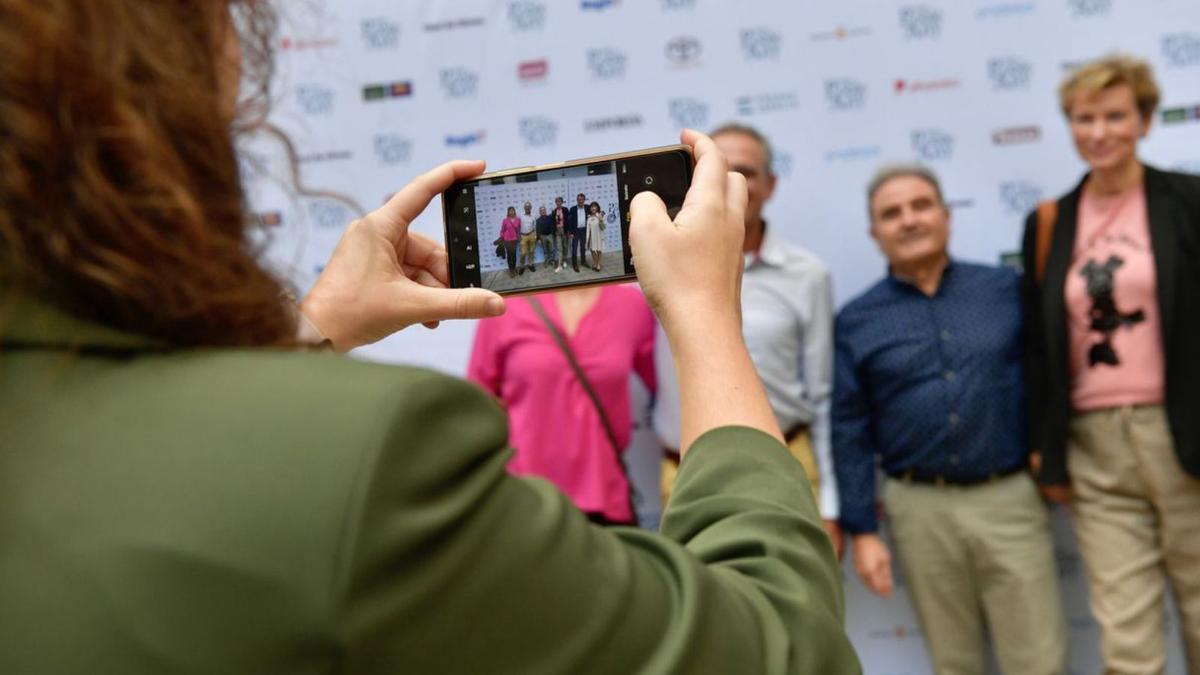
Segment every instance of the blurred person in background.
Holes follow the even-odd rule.
[[[661,201],[646,192],[632,202],[631,240],[643,286],[673,345],[681,376],[684,462],[662,533],[595,528],[550,484],[509,476],[505,416],[476,387],[431,371],[366,363],[303,347],[315,333],[341,352],[382,338],[415,323],[497,315],[504,300],[482,289],[448,290],[445,249],[407,228],[451,183],[480,175],[482,161],[452,161],[414,179],[379,209],[351,223],[301,309],[308,331],[247,242],[248,213],[231,136],[267,98],[275,20],[265,1],[0,0],[0,370],[0,673],[615,673],[853,673],[861,670],[844,633],[840,579],[803,476],[788,455],[741,339],[736,315],[745,188],[706,136],[687,131],[698,162],[686,205],[673,222]],[[249,98],[238,106],[239,81]]]
[[[855,569],[866,587],[887,598],[892,591],[891,553],[879,533],[876,506],[876,462],[887,476],[881,492],[890,530],[936,674],[943,675],[985,674],[987,633],[1003,673],[1014,675],[1058,675],[1066,672],[1066,632],[1046,508],[1027,469],[1021,352],[1021,310],[1017,276],[1012,270],[953,261],[947,253],[951,219],[936,175],[918,164],[882,167],[868,186],[869,230],[888,263],[888,276],[845,305],[836,318],[833,447],[840,490],[842,528],[851,539]]]
[[[1161,94],[1146,62],[1118,54],[1086,64],[1068,76],[1059,89],[1060,102],[1078,153],[1090,169],[1077,186],[1058,200],[1043,203],[1026,221],[1023,247],[1031,442],[1040,455],[1039,479],[1048,498],[1070,504],[1089,583],[1091,608],[1101,627],[1101,651],[1107,673],[1156,673],[1165,669],[1164,597],[1169,580],[1179,609],[1190,673],[1200,672],[1200,220],[1200,177],[1159,170],[1140,161],[1136,147],[1150,130]]]

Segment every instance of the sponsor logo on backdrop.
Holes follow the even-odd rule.
[[[662,0],[662,5],[664,10],[694,10],[697,4],[697,0]]]
[[[619,5],[619,0],[580,0],[580,8],[585,11],[591,10],[600,11],[614,7]]]
[[[455,135],[446,135],[444,142],[447,147],[454,147],[465,148],[476,144],[483,143],[486,139],[486,132],[482,130],[478,130],[473,132]]]
[[[1068,0],[1068,4],[1071,10],[1072,15],[1078,17],[1086,17],[1106,15],[1110,13],[1112,8],[1112,0]]]
[[[483,27],[486,23],[484,17],[463,17],[427,23],[423,25],[424,32],[440,32],[451,31],[461,29]]]
[[[1029,61],[1016,57],[998,57],[989,59],[987,65],[987,71],[994,90],[1004,91],[1023,90],[1029,88],[1032,78],[1032,65]]]
[[[838,26],[831,30],[821,31],[810,34],[810,40],[816,42],[840,41],[848,39],[865,37],[871,35],[871,28],[864,26]]]
[[[1167,125],[1185,123],[1200,120],[1200,104],[1191,106],[1167,108],[1162,110],[1161,114],[1162,122]]]
[[[880,628],[871,630],[867,635],[874,640],[896,640],[919,639],[921,635],[920,626],[910,625],[896,624],[890,627]]]
[[[307,207],[308,216],[316,227],[322,229],[336,229],[340,230],[353,220],[353,216],[346,204],[326,199],[316,199],[308,202]]]
[[[956,89],[961,86],[961,82],[958,78],[948,77],[947,78],[914,80],[899,78],[894,81],[893,89],[895,94],[915,94]]]
[[[265,227],[278,227],[282,225],[283,221],[283,215],[281,211],[265,211],[257,214],[257,220],[259,225]]]
[[[363,97],[364,101],[371,102],[380,101],[392,98],[404,98],[412,96],[412,81],[395,81],[397,82],[364,85],[363,90]]]
[[[991,140],[994,145],[1004,146],[1035,143],[1041,140],[1042,132],[1039,125],[1026,125],[1001,128],[993,130],[991,134]]]
[[[954,154],[955,139],[951,134],[939,129],[919,129],[911,132],[911,145],[913,150],[920,159],[926,161],[950,160]]]
[[[735,101],[735,106],[739,115],[749,116],[756,114],[763,114],[796,109],[799,105],[799,100],[796,92],[777,92],[754,95],[739,96]]]
[[[779,58],[782,48],[782,39],[779,33],[762,28],[744,29],[740,31],[740,46],[747,60],[766,60]]]
[[[777,176],[784,178],[789,177],[792,173],[794,166],[794,156],[789,152],[775,152],[772,163],[772,172]]]
[[[338,43],[338,39],[329,37],[321,38],[304,38],[284,37],[280,39],[280,47],[286,51],[301,51],[314,50],[335,47]]]
[[[1200,36],[1195,33],[1176,33],[1163,36],[1161,43],[1163,55],[1168,65],[1172,67],[1186,67],[1200,65]]]
[[[958,211],[964,209],[973,207],[975,204],[975,200],[968,198],[961,198],[959,199],[946,199],[945,204],[947,208],[953,211]]]
[[[612,48],[597,48],[587,50],[587,64],[593,78],[597,80],[611,80],[623,78],[626,71],[627,56],[622,52]]]
[[[1041,187],[1031,182],[1022,180],[1001,182],[999,187],[1000,201],[1009,213],[1025,214],[1034,209],[1042,197],[1043,191]]]
[[[373,145],[376,157],[380,164],[391,166],[406,163],[411,159],[413,144],[411,140],[398,134],[385,133],[375,135]]]
[[[583,128],[585,132],[597,132],[627,129],[641,126],[643,123],[642,115],[635,113],[630,114],[620,115],[585,120],[583,124]]]
[[[668,100],[668,115],[677,127],[682,128],[704,129],[708,126],[710,109],[708,104],[698,99],[686,98],[676,98]]]
[[[527,0],[508,2],[507,15],[512,30],[524,31],[540,30],[544,28],[546,17],[546,3]]]
[[[518,122],[518,132],[523,140],[526,147],[542,147],[553,146],[557,139],[558,125],[555,121],[539,116],[522,117]]]
[[[334,108],[335,92],[330,88],[314,84],[301,84],[296,87],[296,96],[297,102],[303,112],[309,115],[323,115],[330,114]]]
[[[380,17],[364,18],[361,23],[361,33],[364,44],[368,50],[381,50],[394,49],[399,47],[400,25],[386,18]]]
[[[903,36],[908,40],[918,40],[935,39],[940,36],[943,18],[942,12],[927,5],[912,5],[899,8],[899,21]]]
[[[239,167],[239,174],[243,180],[248,180],[260,178],[267,174],[270,159],[267,155],[248,151],[239,151],[237,159]]]
[[[548,75],[549,67],[548,59],[537,59],[522,62],[517,65],[517,71],[518,79],[523,83],[540,83],[545,81]]]
[[[703,49],[700,39],[690,36],[679,36],[668,41],[665,47],[665,55],[671,63],[678,67],[686,67],[698,65]]]
[[[454,99],[468,98],[476,95],[478,87],[479,76],[475,73],[464,68],[454,67],[442,69],[439,73],[439,81],[446,97]]]
[[[848,78],[837,78],[824,81],[824,96],[831,110],[849,110],[860,109],[865,107],[867,86],[861,82]]]
[[[304,164],[352,160],[353,154],[352,150],[339,149],[337,150],[331,150],[301,154],[297,156],[297,162]]]
[[[975,14],[977,19],[986,19],[1001,18],[1032,13],[1036,6],[1034,2],[1003,2],[989,4],[977,8]]]
[[[829,150],[824,153],[824,161],[828,163],[845,162],[866,160],[878,158],[882,153],[882,148],[877,145],[860,145],[856,146],[850,146]]]

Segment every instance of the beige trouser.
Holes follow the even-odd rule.
[[[536,232],[528,234],[522,234],[520,240],[520,258],[518,264],[518,268],[522,268],[526,266],[533,266],[536,251],[537,241],[537,237]]]
[[[1156,406],[1114,408],[1076,415],[1072,420],[1067,462],[1074,495],[1075,528],[1088,576],[1092,610],[1101,628],[1101,648],[1106,673],[1162,673],[1165,667],[1164,596],[1166,578],[1171,580],[1180,614],[1190,673],[1200,673],[1200,482],[1186,474],[1176,458],[1163,408]]]
[[[1046,509],[1031,478],[1024,471],[992,482],[966,487],[924,485],[888,479],[884,489],[884,499],[896,549],[936,672],[940,675],[985,673],[985,625],[990,631],[1000,668],[1008,675],[1051,675],[1065,672],[1066,632]]]
[[[820,484],[820,476],[818,472],[809,432],[805,430],[795,435],[788,443],[788,449],[801,464],[809,479],[815,500],[820,504],[819,488]],[[660,485],[662,504],[664,510],[672,492],[678,468],[678,455],[669,455],[664,457],[661,464]]]

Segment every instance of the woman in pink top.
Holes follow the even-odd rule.
[[[507,410],[510,424],[509,444],[517,449],[508,466],[512,474],[542,476],[556,485],[596,522],[626,524],[635,523],[628,477],[596,409],[553,336],[526,298],[510,301],[506,315],[479,322],[467,376],[498,398]],[[622,450],[630,442],[632,426],[629,378],[635,372],[652,392],[655,388],[653,357],[655,320],[639,289],[631,285],[611,285],[535,296],[548,317],[565,337],[603,406]]]
[[[1078,187],[1055,203],[1045,203],[1027,221],[1024,245],[1027,352],[1032,447],[1041,455],[1039,480],[1048,498],[1070,502],[1089,581],[1092,609],[1102,629],[1102,651],[1106,673],[1164,672],[1164,596],[1167,583],[1174,587],[1191,671],[1200,674],[1200,178],[1157,170],[1140,162],[1136,146],[1149,130],[1160,95],[1149,68],[1143,61],[1116,55],[1085,65],[1068,77],[1059,92],[1077,151],[1091,169]]]
[[[505,251],[510,278],[517,276],[516,264],[518,243],[520,238],[520,228],[521,222],[517,215],[516,207],[510,206],[507,210],[507,216],[502,220],[500,238]]]

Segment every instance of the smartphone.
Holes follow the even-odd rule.
[[[507,296],[637,279],[628,240],[630,200],[640,191],[653,191],[663,199],[672,217],[681,207],[692,178],[694,159],[688,146],[676,145],[495,172],[452,185],[443,195],[445,232],[452,288],[481,287]]]

